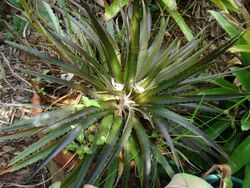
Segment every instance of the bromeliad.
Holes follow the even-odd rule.
[[[215,113],[223,112],[208,105],[210,102],[216,105],[216,101],[229,100],[244,97],[245,94],[197,95],[204,89],[196,84],[204,81],[204,77],[197,77],[199,73],[210,65],[237,40],[236,36],[211,52],[209,48],[211,43],[204,46],[200,43],[203,39],[202,33],[188,42],[185,46],[181,47],[178,39],[166,41],[165,33],[169,21],[161,14],[160,21],[152,24],[151,16],[144,1],[135,1],[120,11],[123,22],[114,26],[112,21],[103,26],[85,2],[78,3],[72,0],[59,2],[53,5],[41,0],[39,6],[31,6],[25,0],[21,0],[25,17],[48,42],[54,51],[58,54],[57,58],[24,44],[7,41],[5,42],[13,47],[27,52],[42,59],[66,73],[75,74],[73,79],[69,80],[62,79],[52,75],[45,75],[34,71],[22,70],[28,74],[78,90],[89,98],[95,99],[95,105],[78,104],[62,108],[1,128],[3,133],[0,137],[1,142],[33,136],[42,133],[47,134],[11,160],[1,173],[12,172],[38,161],[42,161],[34,174],[41,169],[80,134],[91,126],[95,126],[97,130],[89,148],[91,152],[86,153],[79,164],[63,183],[61,187],[80,187],[86,183],[93,184],[104,187],[115,187],[120,180],[124,185],[128,184],[131,160],[135,163],[138,176],[142,187],[148,187],[153,183],[156,187],[160,187],[157,172],[158,164],[162,165],[168,176],[172,178],[175,172],[169,164],[169,160],[175,161],[175,165],[181,170],[181,164],[179,155],[181,151],[176,149],[172,134],[177,134],[181,135],[187,133],[200,137],[196,150],[218,155],[227,156],[221,148],[207,137],[198,126],[184,116],[186,108],[198,108]],[[156,144],[155,138],[150,135],[157,130],[163,139]],[[168,157],[164,156],[161,149],[163,144],[167,144]],[[46,17],[35,8],[41,6],[47,11]],[[99,145],[100,138],[105,136],[105,144]],[[82,80],[81,84],[74,82],[74,78]],[[116,40],[119,34],[121,40]],[[15,131],[14,135],[7,133]]]

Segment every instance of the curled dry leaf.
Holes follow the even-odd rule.
[[[213,172],[215,171],[219,171],[219,172],[224,180],[224,178],[230,178],[232,174],[231,168],[226,164],[223,164],[219,165],[214,165],[205,173],[203,177],[207,176]]]
[[[217,171],[218,171],[218,172],[221,176],[220,188],[222,188],[226,187],[225,183],[226,184],[224,180],[229,179],[231,178],[232,172],[231,167],[226,164],[222,164],[220,165],[214,165],[205,173],[203,177],[205,177],[212,173],[212,172]]]

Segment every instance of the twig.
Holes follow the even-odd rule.
[[[0,62],[0,71],[1,75],[0,73],[0,79],[4,79],[3,80],[11,89],[15,91],[16,90],[8,81],[5,76],[5,73],[4,68]]]
[[[24,82],[30,86],[32,87],[32,84],[30,83],[20,76],[13,71],[10,65],[10,62],[9,61],[1,51],[2,58],[3,57],[6,64],[14,77]]]

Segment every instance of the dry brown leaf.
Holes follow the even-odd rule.
[[[31,103],[31,104],[37,106],[33,108],[31,112],[32,116],[38,115],[42,113],[42,110],[40,106],[41,104],[41,97],[36,93],[35,93],[32,98]]]
[[[218,165],[214,165],[205,173],[203,177],[205,177],[212,173],[212,172],[217,171],[218,171],[218,172],[221,176],[220,188],[223,188],[224,186],[224,179],[227,178],[231,178],[232,172],[231,167],[226,164],[222,164]]]

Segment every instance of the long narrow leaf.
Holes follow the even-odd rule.
[[[153,112],[159,116],[167,119],[173,122],[182,126],[195,134],[199,136],[203,139],[204,139],[206,143],[212,147],[218,152],[226,158],[228,157],[226,153],[223,151],[221,147],[214,142],[209,139],[203,132],[196,127],[187,119],[172,111],[170,111],[166,109],[162,108],[159,108],[153,111]]]
[[[81,75],[82,73],[75,67],[62,61],[55,58],[43,52],[40,52],[40,51],[33,48],[18,44],[14,42],[8,41],[4,41],[8,44],[14,47],[27,52],[42,59],[49,61],[52,64],[58,66],[64,70],[69,72],[74,73]]]
[[[154,156],[154,158],[159,162],[164,169],[166,173],[167,173],[170,178],[174,178],[173,177],[175,173],[174,171],[167,160],[163,155],[159,149],[157,148],[159,147],[152,147],[152,152]]]
[[[108,112],[101,112],[93,115],[91,115],[83,120],[83,122],[77,125],[71,125],[74,127],[72,131],[65,136],[65,139],[61,142],[58,145],[47,157],[43,160],[39,166],[35,171],[33,174],[33,176],[35,175],[51,160],[64,148],[78,136],[81,132],[81,131],[86,129],[91,125],[96,122],[96,121],[107,113]]]
[[[145,104],[149,104],[162,105],[168,105],[186,103],[192,103],[201,101],[202,98],[204,102],[213,101],[219,101],[237,99],[243,98],[249,95],[247,94],[221,94],[219,95],[196,95],[178,96],[157,96],[144,101]]]
[[[135,119],[134,122],[134,128],[138,137],[140,144],[142,152],[143,164],[144,171],[143,175],[144,174],[142,187],[149,187],[149,178],[151,171],[151,154],[150,143],[148,139],[148,136],[145,130],[140,123],[138,119]]]
[[[83,183],[85,179],[86,174],[89,167],[92,163],[94,159],[95,155],[96,153],[97,155],[98,143],[97,145],[98,139],[99,139],[106,133],[106,129],[108,129],[111,125],[113,122],[113,117],[114,116],[110,115],[104,118],[99,126],[98,132],[97,133],[94,138],[93,143],[90,148],[90,149],[92,152],[92,154],[85,157],[77,176],[76,177],[76,182],[74,186],[76,188],[80,187]]]
[[[13,125],[2,127],[0,130],[1,131],[5,132],[10,131],[15,131],[21,129],[27,129],[37,127],[41,127],[49,124],[53,124],[59,121],[73,113],[78,110],[82,109],[83,107],[83,105],[69,105],[69,106],[59,109],[52,111],[47,112],[37,116],[33,117],[29,119],[22,120],[15,123]]]
[[[84,2],[83,1],[82,5],[86,11],[89,17],[93,24],[94,29],[95,27],[95,31],[99,36],[103,36],[100,39],[102,42],[106,51],[105,52],[106,57],[109,62],[109,65],[117,82],[121,83],[121,69],[119,60],[117,54],[118,52],[116,51],[114,46],[110,40],[111,37],[107,36],[107,34],[97,20],[91,11],[88,5]],[[83,9],[79,4],[71,0],[70,1],[71,3],[75,5],[81,10]]]
[[[109,160],[111,154],[120,133],[121,128],[122,124],[122,120],[117,116],[116,117],[115,115],[114,120],[109,136],[107,142],[106,140],[106,144],[100,154],[100,156],[96,163],[95,168],[87,181],[89,183],[93,183],[95,180],[103,170],[107,164]]]
[[[180,165],[179,158],[178,156],[172,140],[170,136],[169,132],[167,128],[166,121],[165,121],[161,118],[155,117],[154,120],[156,124],[160,130],[163,136],[167,142],[171,150],[171,151],[173,154],[174,159],[176,164],[180,171]]]
[[[28,70],[20,69],[21,70],[26,73],[30,74],[34,76],[42,78],[48,81],[51,81],[55,83],[61,84],[70,88],[73,88],[79,91],[82,91],[84,93],[91,94],[95,93],[93,91],[86,87],[87,86],[77,84],[71,81],[68,81],[63,79],[48,75],[46,75],[36,72]]]

